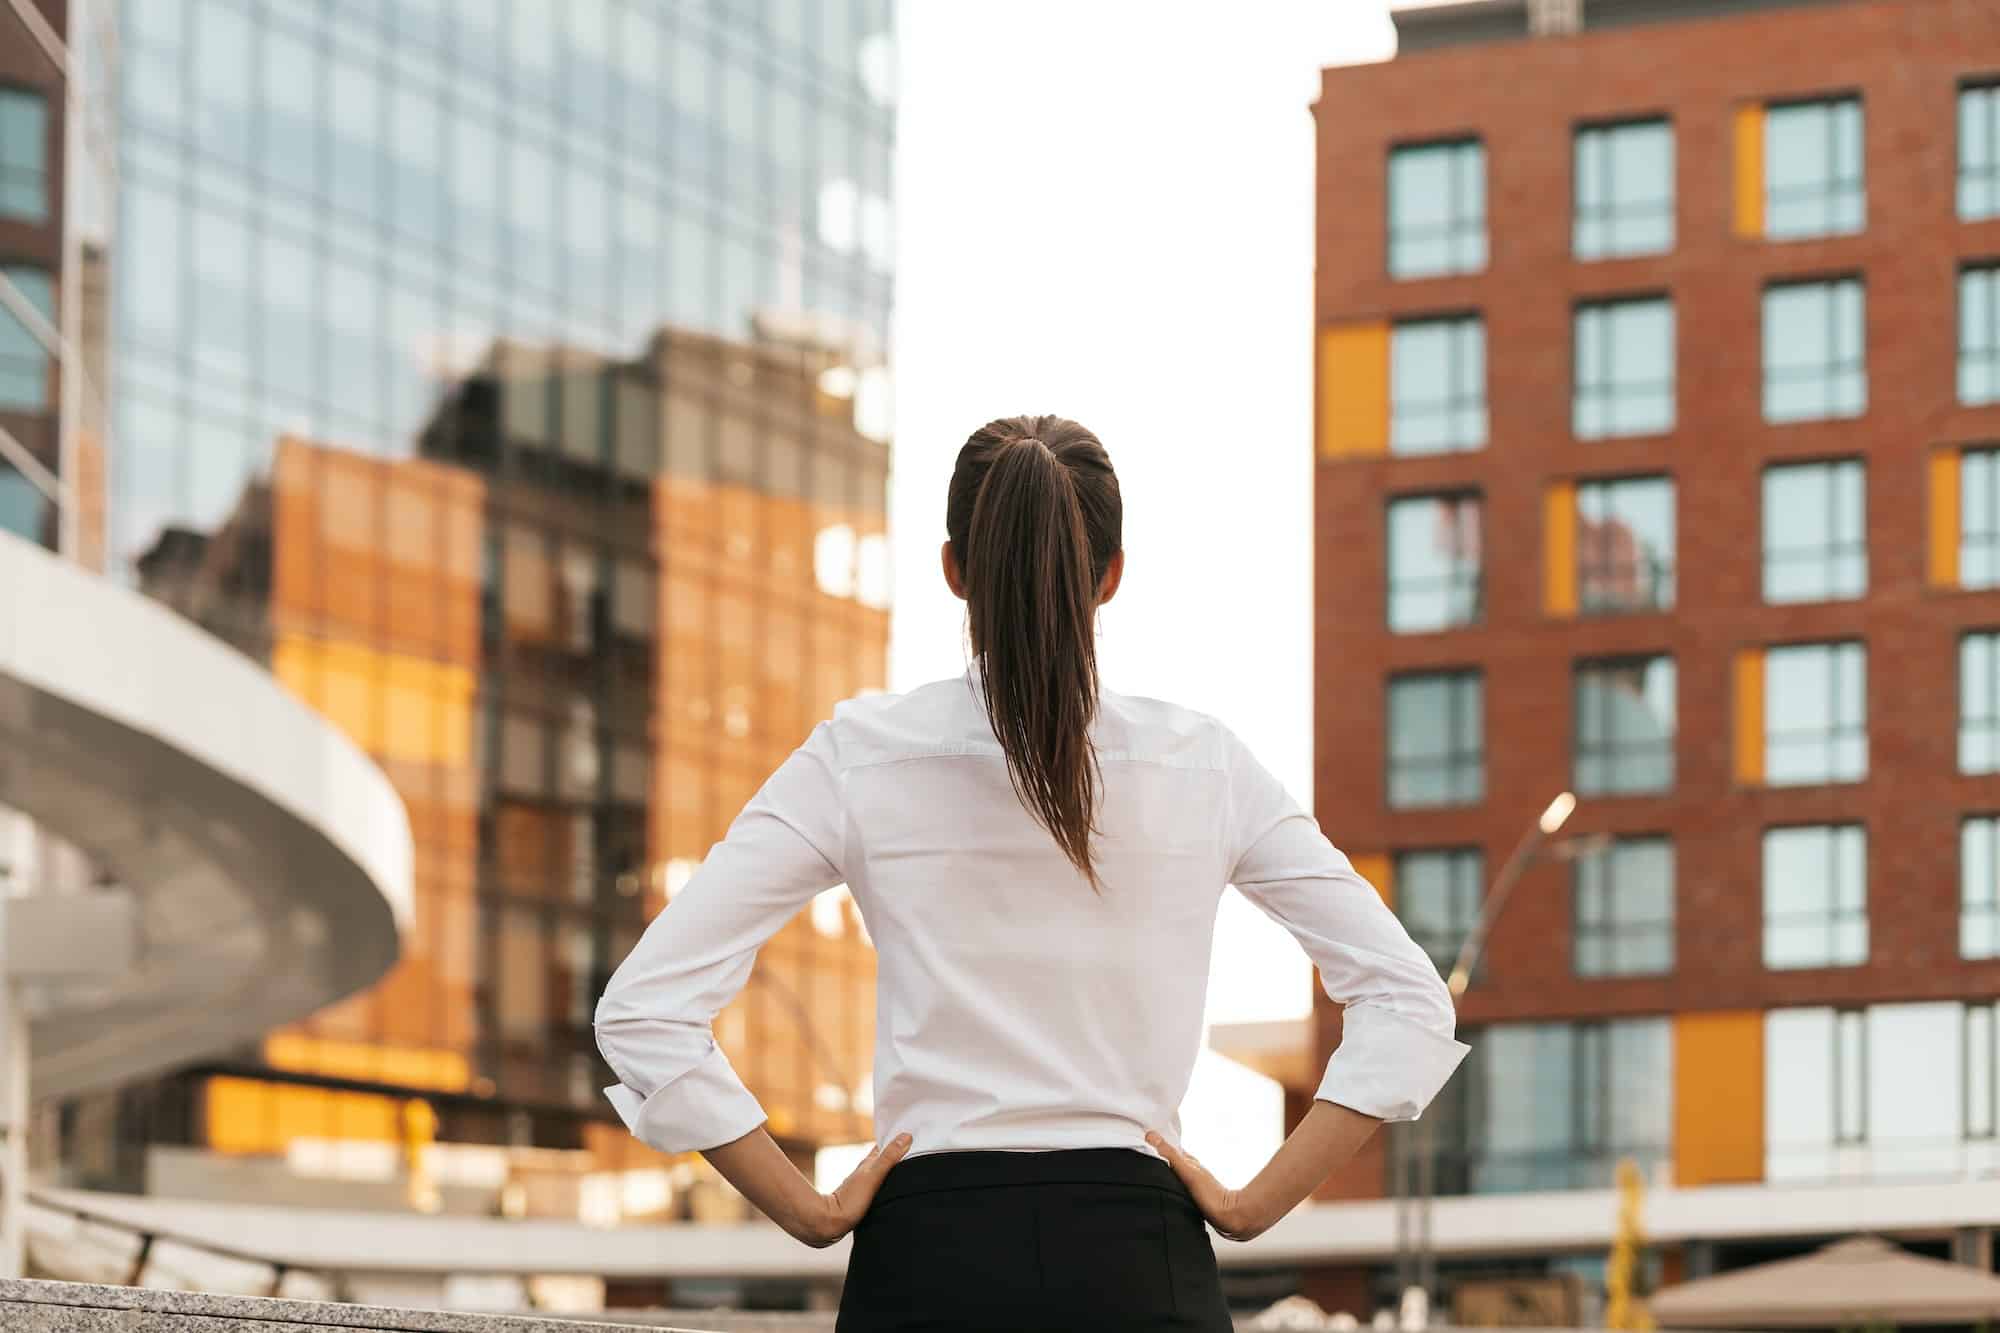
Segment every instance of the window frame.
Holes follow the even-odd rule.
[[[1869,585],[1868,507],[1869,477],[1865,455],[1844,455],[1831,457],[1769,460],[1760,471],[1760,565],[1762,605],[1802,605],[1859,600],[1867,596]],[[1859,555],[1860,580],[1857,591],[1804,597],[1773,598],[1772,591],[1773,550],[1770,487],[1775,473],[1802,472],[1810,469],[1825,469],[1829,477],[1825,533],[1828,540],[1818,547],[1790,548],[1790,553],[1777,552],[1780,564],[1802,560],[1801,552],[1815,552],[1829,574],[1825,582],[1832,586],[1838,561],[1845,555]],[[1838,478],[1850,467],[1860,478],[1860,527],[1856,542],[1845,545],[1838,540],[1840,513]]]
[[[1959,958],[1967,960],[2000,959],[2000,814],[1975,812],[1964,815],[1960,822],[1959,859]],[[1977,900],[1972,896],[1974,887],[1970,871],[1969,843],[1976,832],[1983,832],[1989,843],[1987,857],[1993,878],[1983,885],[1985,897]],[[1975,914],[1983,919],[1990,946],[1980,952],[1969,948],[1971,919]]]
[[[1980,221],[2000,217],[2000,73],[1959,80],[1955,102],[1954,133],[1954,215],[1962,222]],[[1967,146],[1963,130],[1965,118],[1964,107],[1970,97],[1984,100],[1989,159],[1975,174],[1984,178],[1983,183],[1993,204],[1992,208],[1982,212],[1968,211],[1966,205],[1968,165]]]
[[[1573,483],[1571,500],[1576,531],[1573,554],[1577,617],[1595,619],[1671,613],[1678,601],[1678,545],[1679,515],[1677,478],[1670,472],[1646,472],[1577,478]],[[1662,566],[1654,566],[1650,572],[1655,594],[1647,601],[1631,604],[1602,602],[1585,595],[1585,590],[1592,586],[1592,573],[1600,574],[1596,582],[1603,583],[1602,567],[1591,566],[1583,531],[1585,495],[1602,492],[1608,505],[1620,488],[1632,488],[1655,483],[1665,485],[1670,504],[1673,549]],[[1665,588],[1664,599],[1657,594],[1662,582]]]
[[[41,138],[38,148],[41,161],[31,164],[15,164],[0,156],[0,184],[12,184],[18,176],[23,184],[32,182],[37,194],[37,205],[33,210],[23,212],[0,207],[0,218],[33,226],[44,225],[51,221],[55,206],[48,136],[55,121],[50,97],[44,89],[10,80],[0,80],[0,106],[12,98],[34,103],[39,109]]]
[[[1485,672],[1480,666],[1442,666],[1390,673],[1385,685],[1384,727],[1385,731],[1383,789],[1385,808],[1393,810],[1469,809],[1483,803],[1486,795],[1486,714],[1484,694]],[[1472,754],[1476,769],[1476,794],[1473,798],[1414,803],[1399,802],[1395,799],[1398,758],[1394,728],[1394,692],[1399,684],[1438,679],[1456,687],[1469,683],[1478,696],[1479,725],[1477,748]],[[1449,776],[1457,771],[1456,765],[1466,756],[1453,748],[1464,709],[1462,688],[1452,688],[1447,700],[1446,747],[1440,758],[1419,761],[1442,770],[1447,776],[1446,788],[1453,786]]]
[[[1781,788],[1852,785],[1866,780],[1869,775],[1868,653],[1866,640],[1858,637],[1814,639],[1774,644],[1764,650],[1764,691],[1767,701],[1771,691],[1770,681],[1771,659],[1775,654],[1812,649],[1835,654],[1829,665],[1829,679],[1834,683],[1828,692],[1835,714],[1827,719],[1824,729],[1810,734],[1820,737],[1831,758],[1838,742],[1853,730],[1842,726],[1838,716],[1839,672],[1845,657],[1841,650],[1852,648],[1857,651],[1861,677],[1861,714],[1858,726],[1862,758],[1861,771],[1853,777],[1826,776],[1797,781],[1772,779],[1771,753],[1774,736],[1769,708],[1765,709],[1763,723],[1764,785]],[[1785,733],[1797,738],[1805,733]]]
[[[1775,277],[1766,281],[1760,289],[1760,408],[1763,425],[1782,426],[1820,422],[1857,420],[1866,416],[1870,407],[1868,283],[1863,273],[1852,271],[1828,274]],[[1852,414],[1828,410],[1815,415],[1773,416],[1771,402],[1773,365],[1771,353],[1770,302],[1776,293],[1822,288],[1830,305],[1838,300],[1844,288],[1852,286],[1858,298],[1857,360],[1851,366],[1858,380],[1858,405]],[[1822,322],[1826,333],[1825,357],[1815,370],[1828,391],[1824,396],[1830,401],[1840,377],[1851,367],[1838,359],[1839,321],[1835,310]]]
[[[1470,132],[1437,138],[1390,143],[1384,159],[1383,195],[1384,257],[1386,274],[1391,281],[1419,281],[1430,278],[1479,274],[1489,269],[1491,247],[1488,205],[1490,201],[1489,158],[1483,136]],[[1399,270],[1396,191],[1397,155],[1439,151],[1450,154],[1447,165],[1448,190],[1447,215],[1440,236],[1450,257],[1445,267],[1412,271]],[[1477,169],[1481,178],[1480,211],[1477,220],[1479,260],[1475,266],[1462,266],[1458,255],[1465,239],[1467,225],[1461,209],[1459,160],[1455,154],[1470,148],[1478,152]]]
[[[1767,973],[1791,973],[1818,970],[1867,967],[1874,946],[1869,909],[1870,859],[1873,853],[1866,823],[1860,820],[1837,819],[1822,821],[1791,822],[1766,825],[1760,833],[1760,962]],[[1774,921],[1770,906],[1770,843],[1774,834],[1807,831],[1825,833],[1826,874],[1826,910],[1807,918],[1794,913]],[[1772,953],[1772,926],[1787,923],[1807,925],[1823,924],[1827,940],[1823,954],[1808,962],[1775,962]],[[1859,912],[1844,912],[1840,907],[1839,861],[1842,851],[1841,836],[1851,829],[1860,836],[1861,880],[1857,897]],[[1839,958],[1838,932],[1842,924],[1858,917],[1861,927],[1861,949],[1857,959]]]
[[[1962,261],[1958,267],[1955,288],[1955,339],[1956,345],[1954,399],[1960,406],[1979,407],[2000,403],[2000,258],[1987,257]],[[1973,358],[1966,341],[1968,292],[1969,285],[1982,281],[1986,287],[1987,313],[1984,344],[1978,348],[1978,360],[1984,363],[1990,388],[1984,397],[1967,394],[1967,369]]]
[[[2000,772],[2000,629],[1968,628],[1959,635],[1957,695],[1958,710],[1957,741],[1958,754],[1957,771],[1961,776],[1984,776]],[[1968,719],[1965,706],[1969,688],[1976,683],[1967,678],[1971,663],[1967,660],[1975,646],[1983,646],[1991,660],[1990,679],[1984,692],[1984,701],[1987,711]],[[1967,764],[1968,728],[1975,720],[1985,734],[1986,748],[1993,759],[1989,767],[1972,767]]]
[[[1423,457],[1482,451],[1489,446],[1491,435],[1489,396],[1490,372],[1484,313],[1477,309],[1455,309],[1400,317],[1390,321],[1388,420],[1386,452],[1391,457]],[[1429,327],[1439,327],[1447,336],[1445,382],[1439,395],[1425,400],[1427,417],[1445,417],[1451,423],[1450,438],[1442,445],[1399,443],[1398,378],[1395,372],[1398,334]],[[1471,406],[1476,404],[1480,425],[1476,441],[1461,438],[1456,430],[1458,416]],[[1479,372],[1475,385],[1465,385],[1466,337],[1468,333],[1477,340]]]
[[[1660,290],[1591,297],[1579,300],[1572,306],[1571,371],[1571,435],[1578,441],[1638,439],[1669,435],[1678,427],[1678,311],[1671,291]],[[1587,396],[1597,403],[1600,420],[1607,423],[1613,414],[1610,408],[1629,387],[1608,374],[1599,382],[1586,387],[1583,375],[1584,324],[1587,316],[1596,315],[1602,331],[1596,337],[1600,364],[1608,372],[1615,360],[1614,314],[1620,310],[1656,306],[1664,308],[1668,327],[1667,363],[1663,380],[1645,382],[1664,387],[1668,418],[1663,425],[1636,430],[1615,429],[1607,424],[1587,433],[1581,419]]]
[[[1764,164],[1761,205],[1765,240],[1784,242],[1835,238],[1864,234],[1868,227],[1867,163],[1867,103],[1860,89],[1767,100],[1762,104],[1764,127]],[[1843,197],[1848,183],[1840,178],[1838,136],[1830,119],[1849,103],[1855,108],[1857,158],[1860,174],[1851,184],[1858,206],[1858,216],[1852,229],[1772,232],[1770,222],[1780,202],[1774,195],[1770,165],[1773,156],[1770,129],[1773,113],[1816,110],[1830,118],[1826,131],[1827,151],[1826,174],[1813,196],[1825,202],[1827,214],[1832,215],[1835,200]]]
[[[1573,861],[1571,869],[1571,970],[1575,977],[1591,980],[1672,975],[1677,963],[1677,892],[1678,860],[1672,835],[1662,832],[1617,834],[1608,846],[1595,855]],[[1655,845],[1664,847],[1668,860],[1667,915],[1661,920],[1631,920],[1610,911],[1599,917],[1587,932],[1582,909],[1585,895],[1584,878],[1594,870],[1604,876],[1603,899],[1607,907],[1617,898],[1617,880],[1612,867],[1618,850]],[[1600,959],[1610,960],[1616,942],[1656,930],[1662,932],[1665,943],[1665,963],[1657,967],[1603,966],[1587,970],[1583,964],[1585,938],[1598,940]]]
[[[1391,494],[1384,499],[1384,624],[1389,633],[1399,636],[1444,633],[1482,624],[1485,609],[1484,520],[1483,493],[1475,487],[1456,487],[1440,490]],[[1448,620],[1438,625],[1399,627],[1396,615],[1398,580],[1395,562],[1394,513],[1397,505],[1419,503],[1472,504],[1473,523],[1480,545],[1470,573],[1470,614],[1466,619]],[[1448,571],[1441,580],[1446,597],[1460,590],[1462,576]]]
[[[1464,935],[1476,930],[1485,899],[1486,881],[1484,848],[1474,843],[1448,846],[1402,848],[1391,853],[1392,881],[1395,886],[1396,912],[1405,929],[1438,967],[1441,976],[1447,975],[1464,943]],[[1466,906],[1469,875],[1469,913],[1463,934],[1449,946],[1448,956],[1433,952],[1429,944],[1430,932],[1416,930],[1404,914],[1410,880],[1409,863],[1415,858],[1438,858],[1444,861],[1448,897],[1446,914],[1455,929],[1460,907]],[[1477,980],[1484,967],[1476,967],[1473,981]]]
[[[1662,651],[1577,658],[1571,665],[1571,784],[1578,795],[1600,799],[1669,793],[1677,786],[1678,772],[1677,756],[1679,697],[1678,663],[1672,651]],[[1663,663],[1673,672],[1674,712],[1665,735],[1665,763],[1667,782],[1659,787],[1585,783],[1583,769],[1585,757],[1595,758],[1607,774],[1616,769],[1618,756],[1634,753],[1636,746],[1611,743],[1595,749],[1587,757],[1583,741],[1583,687],[1590,677],[1624,671],[1645,671]],[[1600,724],[1600,733],[1609,736],[1616,729],[1607,724]]]
[[[0,354],[0,367],[7,367],[10,374],[16,366],[25,379],[32,372],[39,378],[39,401],[32,403],[0,396],[0,411],[33,415],[53,413],[58,406],[52,380],[56,366],[55,359],[26,326],[8,308],[0,307],[0,329],[16,329],[29,348],[28,356],[19,360]],[[0,274],[15,284],[25,298],[53,325],[57,322],[59,294],[56,275],[43,265],[25,259],[0,261]],[[38,278],[46,293],[46,303],[37,302],[35,292],[23,283],[23,278]]]
[[[1982,589],[2000,586],[2000,445],[1980,444],[1961,447],[1957,452],[1960,487],[1958,550],[1958,587],[1964,589]],[[1969,520],[1974,491],[1967,474],[1974,468],[1982,473],[1989,526],[1975,529]],[[1975,550],[1985,557],[1984,564],[1991,572],[1975,582],[1966,577],[1968,551]]]
[[[1573,126],[1571,140],[1571,257],[1579,262],[1602,262],[1616,259],[1672,253],[1678,244],[1678,134],[1673,115],[1663,111],[1604,120],[1579,121]],[[1655,248],[1622,248],[1609,241],[1618,212],[1613,202],[1617,136],[1624,131],[1661,127],[1667,134],[1668,164],[1664,210],[1667,233],[1665,245]],[[1587,207],[1583,198],[1582,155],[1593,136],[1602,143],[1600,174],[1605,184],[1606,199]],[[1594,250],[1580,244],[1586,222],[1595,223],[1607,239]]]

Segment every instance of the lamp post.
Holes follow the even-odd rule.
[[[1431,1225],[1436,1166],[1434,1117],[1425,1117],[1412,1124],[1397,1125],[1391,1139],[1391,1167],[1396,1208],[1397,1282],[1407,1309],[1412,1303],[1411,1289],[1419,1289],[1425,1294],[1414,1303],[1427,1310],[1429,1297],[1436,1289],[1436,1262]],[[1604,834],[1588,835],[1551,843],[1577,808],[1575,793],[1565,790],[1557,795],[1523,834],[1486,893],[1446,981],[1455,1007],[1468,989],[1489,932],[1521,877],[1540,860],[1573,860],[1599,851],[1609,839]]]

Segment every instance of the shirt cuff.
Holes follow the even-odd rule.
[[[760,1105],[733,1070],[720,1046],[714,1046],[698,1065],[645,1097],[621,1083],[603,1090],[629,1131],[647,1145],[667,1155],[706,1150],[734,1141],[762,1125],[767,1119]]]
[[[1453,1038],[1396,1013],[1366,1006],[1349,1006],[1343,1013],[1343,1040],[1332,1055],[1315,1097],[1385,1121],[1415,1121],[1471,1049]]]

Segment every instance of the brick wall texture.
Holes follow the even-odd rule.
[[[1571,665],[1579,658],[1667,651],[1679,664],[1677,783],[1669,794],[1584,800],[1569,831],[1671,834],[1677,855],[1677,963],[1669,976],[1591,980],[1572,974],[1570,869],[1546,862],[1528,874],[1490,938],[1486,976],[1462,1008],[1464,1023],[1977,996],[2000,993],[2000,962],[1959,958],[1958,825],[1965,814],[2000,810],[2000,780],[1957,774],[1957,641],[1965,629],[2000,626],[2000,594],[1927,587],[1927,455],[1939,446],[2000,441],[2000,408],[1956,404],[1956,274],[1963,261],[2000,257],[2000,221],[1960,223],[1955,210],[1957,92],[1963,80],[2000,75],[2000,6],[1985,0],[1849,2],[1443,50],[1325,73],[1317,107],[1317,325],[1478,310],[1487,324],[1490,437],[1483,451],[1431,457],[1322,458],[1316,469],[1316,811],[1333,841],[1354,853],[1480,845],[1490,876],[1544,804],[1571,783]],[[1732,658],[1739,649],[1844,637],[1867,642],[1869,774],[1861,784],[1781,789],[1741,788],[1732,777]],[[1558,620],[1542,610],[1543,493],[1556,480],[1657,473],[1678,483],[1678,602],[1670,613]],[[1733,235],[1733,113],[1744,102],[1852,93],[1864,102],[1867,226],[1859,235],[1783,243]],[[1770,973],[1761,966],[1761,831],[1775,824],[1851,820],[1867,825],[1870,951],[1865,967]],[[1868,411],[1856,420],[1769,426],[1762,420],[1760,290],[1775,278],[1851,274],[1866,282]],[[1862,600],[1769,608],[1761,603],[1760,472],[1774,460],[1865,458],[1869,592]],[[1580,442],[1571,433],[1571,312],[1592,297],[1671,294],[1677,321],[1678,425],[1668,436]],[[1676,134],[1677,244],[1658,256],[1581,263],[1571,256],[1572,135],[1579,123],[1669,116]],[[1476,665],[1485,674],[1486,801],[1470,808],[1392,812],[1385,803],[1385,679],[1398,671]],[[1399,637],[1385,630],[1385,502],[1389,496],[1461,487],[1484,495],[1485,615],[1477,627]],[[1407,281],[1387,277],[1385,183],[1391,145],[1468,135],[1486,144],[1490,261],[1481,273]],[[1337,1039],[1337,1014],[1320,998],[1321,1055]]]

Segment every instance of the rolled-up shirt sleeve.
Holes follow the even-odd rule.
[[[754,796],[688,882],[655,918],[611,978],[594,1014],[597,1045],[620,1082],[605,1092],[631,1133],[660,1152],[674,1153],[718,1147],[757,1129],[767,1118],[712,1037],[712,1020],[745,985],[759,948],[818,893],[843,881],[844,807],[841,799],[839,757],[832,724],[823,721]]]
[[[1225,727],[1223,744],[1230,781],[1231,884],[1294,936],[1317,967],[1327,995],[1344,1009],[1341,1041],[1314,1096],[1387,1121],[1415,1120],[1436,1095],[1470,1049],[1455,1039],[1456,1009],[1436,967],[1377,893],[1266,768]]]

